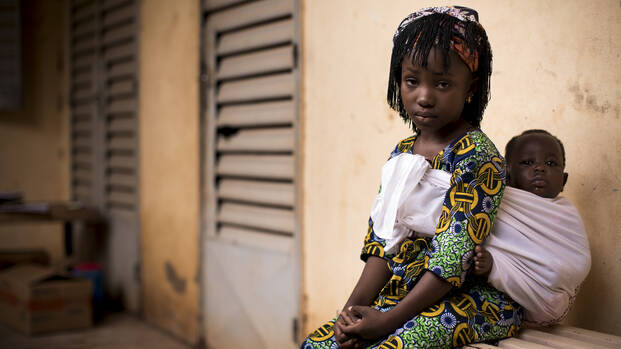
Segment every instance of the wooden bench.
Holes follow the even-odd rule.
[[[568,326],[555,326],[549,329],[523,329],[517,338],[511,338],[499,341],[498,346],[480,343],[471,344],[462,348],[466,349],[496,349],[500,348],[513,349],[547,349],[551,348],[574,349],[582,349],[621,348],[621,337],[589,330]]]

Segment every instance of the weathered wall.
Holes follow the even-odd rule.
[[[0,191],[15,190],[22,191],[26,200],[65,200],[69,198],[68,107],[67,90],[66,29],[67,17],[65,1],[38,1],[28,0],[22,2],[22,53],[24,106],[19,112],[0,112]],[[0,249],[42,248],[49,253],[53,262],[59,261],[63,254],[62,224],[16,224],[9,226],[0,226]]]
[[[199,99],[198,92],[200,13],[197,1],[188,0],[184,1],[150,0],[141,3],[140,55],[141,59],[140,77],[141,221],[142,279],[144,314],[147,320],[193,343],[198,340],[199,292],[197,277],[199,236]]]
[[[478,10],[482,22],[488,33],[494,54],[494,74],[492,80],[492,97],[482,127],[502,150],[510,137],[528,128],[545,128],[560,137],[566,145],[569,181],[564,193],[582,213],[589,234],[593,258],[592,270],[568,322],[579,326],[621,335],[621,292],[620,235],[617,230],[621,220],[617,212],[620,205],[621,171],[618,166],[621,141],[619,121],[621,89],[618,82],[621,78],[621,43],[613,36],[621,32],[621,4],[617,1],[504,1],[480,0],[465,4]],[[378,189],[381,166],[398,140],[410,133],[395,113],[388,109],[385,100],[392,35],[401,19],[419,7],[440,5],[446,1],[392,1],[390,6],[371,0],[359,0],[354,7],[350,1],[303,1],[303,57],[304,183],[303,288],[305,323],[303,331],[308,332],[335,314],[348,297],[363,266],[358,258],[372,201]]]

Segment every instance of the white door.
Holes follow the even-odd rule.
[[[70,2],[71,118],[71,187],[73,199],[99,208],[108,225],[104,245],[98,247],[107,254],[102,257],[108,293],[124,302],[125,307],[136,312],[140,309],[139,252],[138,169],[138,119],[137,108],[138,94],[137,83],[138,65],[137,61],[138,43],[138,0],[75,0]]]
[[[204,44],[206,110],[204,114],[205,126],[204,138],[205,144],[205,192],[203,222],[204,240],[203,291],[206,341],[210,348],[292,348],[297,346],[297,321],[299,308],[298,205],[298,88],[296,2],[292,0],[237,1],[233,0],[206,0],[204,4],[205,13]]]

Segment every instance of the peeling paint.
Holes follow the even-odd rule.
[[[165,266],[166,279],[176,293],[182,294],[185,293],[186,288],[187,280],[180,277],[173,266],[169,261],[166,261]]]
[[[574,105],[579,108],[585,107],[589,110],[597,112],[603,114],[608,112],[612,108],[618,114],[619,105],[612,106],[609,101],[600,102],[596,94],[591,94],[590,88],[585,88],[581,87],[579,83],[577,82],[573,84],[570,84],[568,88],[569,92],[573,95],[574,99]]]

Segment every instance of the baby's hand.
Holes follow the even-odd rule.
[[[481,245],[477,245],[474,250],[474,268],[472,269],[472,273],[477,276],[487,277],[490,273],[493,262],[493,259],[490,253]]]

